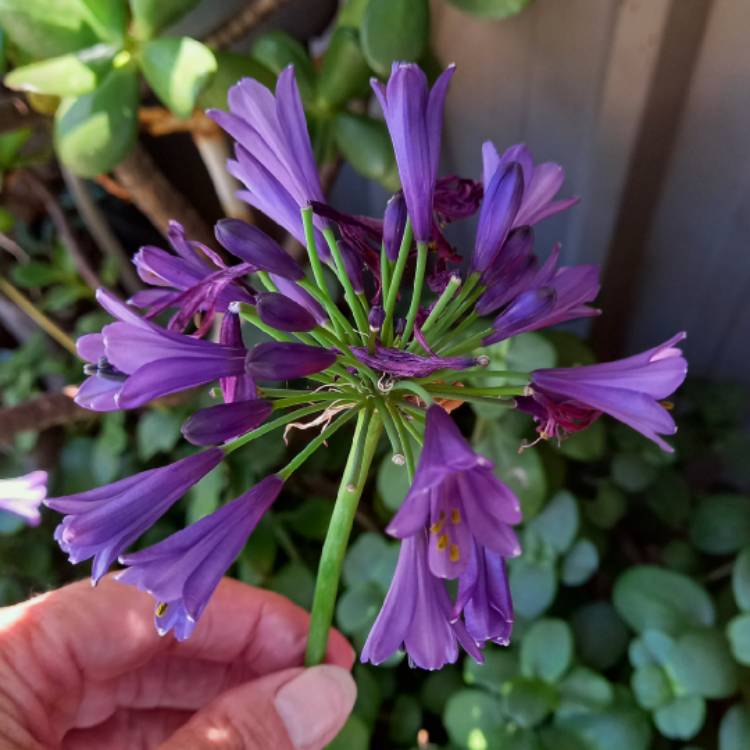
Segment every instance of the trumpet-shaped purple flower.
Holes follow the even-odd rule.
[[[687,336],[683,331],[659,346],[628,358],[606,363],[570,368],[544,369],[533,372],[528,395],[517,399],[518,408],[531,414],[539,424],[537,428],[543,438],[560,437],[586,427],[602,413],[606,413],[633,428],[668,452],[673,450],[659,435],[674,435],[676,427],[671,415],[659,402],[673,393],[684,381],[687,371],[687,364],[677,344]]]
[[[8,479],[0,479],[0,510],[21,517],[30,525],[35,526],[39,524],[41,519],[39,509],[47,493],[47,471],[35,471],[19,477]]]
[[[266,511],[277,498],[283,485],[283,479],[272,474],[231,502],[161,542],[140,551],[120,557],[120,562],[127,567],[115,577],[119,582],[136,586],[151,595],[157,601],[156,628],[162,636],[172,629],[177,640],[185,640],[191,635],[213,592]]]
[[[425,441],[412,485],[400,509],[387,528],[388,534],[402,539],[427,530],[429,535],[429,567],[434,575],[443,578],[457,578],[466,570],[478,545],[507,558],[520,554],[520,544],[511,526],[521,521],[520,505],[512,490],[494,476],[491,463],[472,449],[448,414],[438,405],[428,409],[425,430]]]
[[[563,183],[565,175],[561,165],[549,162],[534,165],[533,156],[525,144],[518,144],[508,148],[500,157],[494,144],[488,141],[483,144],[484,183],[487,185],[493,174],[514,162],[519,164],[523,173],[523,198],[513,223],[514,227],[525,225],[533,226],[544,219],[568,209],[580,201],[576,196],[568,199],[554,200]]]
[[[258,314],[262,322],[280,331],[293,332],[305,332],[313,330],[318,326],[315,318],[307,309],[291,299],[279,293],[266,292],[259,295],[257,306]]]
[[[484,661],[481,652],[461,621],[452,617],[451,602],[443,582],[431,574],[427,560],[427,539],[424,530],[402,541],[396,570],[381,610],[370,632],[361,654],[361,661],[379,665],[399,650],[406,650],[410,665],[429,670],[438,669],[457,660],[460,646],[478,662]]]
[[[240,436],[262,424],[272,412],[272,404],[264,399],[252,399],[230,403],[219,404],[199,410],[184,423],[181,429],[183,435],[191,444],[204,446],[219,445]]]
[[[314,201],[323,201],[323,192],[309,137],[300,95],[293,68],[289,66],[278,77],[275,95],[259,82],[246,77],[229,90],[228,99],[230,111],[209,110],[207,114],[236,141],[236,161],[229,161],[228,169],[246,188],[239,196],[282,226],[304,244],[304,234],[299,210]],[[328,257],[327,245],[318,233],[318,248],[322,256]],[[321,229],[326,225],[322,219],[316,217],[316,225]]]
[[[381,105],[393,144],[403,191],[416,240],[428,242],[432,239],[433,223],[433,201],[439,158],[444,103],[448,85],[455,69],[453,65],[440,74],[431,91],[425,73],[416,64],[395,62],[386,86],[373,79],[372,87]]]
[[[255,378],[259,380],[292,380],[310,375],[326,369],[335,362],[337,355],[334,350],[299,343],[273,342],[266,342],[257,345],[251,349],[246,358],[247,371]]]
[[[377,345],[373,354],[366,347],[352,347],[351,351],[359,361],[377,371],[398,377],[424,377],[442,369],[462,370],[477,365],[477,360],[465,357],[442,357],[435,355],[424,356],[393,348],[388,348]]]
[[[244,374],[227,376],[219,379],[220,385],[225,402],[230,403],[254,399],[257,394],[257,390],[254,379],[249,373],[245,372]],[[244,349],[240,319],[238,314],[230,309],[223,317],[220,331],[219,344],[237,349]]]
[[[81,336],[76,342],[76,347],[79,357],[85,361],[84,373],[88,376],[78,388],[74,400],[78,405],[91,410],[100,412],[117,411],[120,407],[117,402],[117,397],[127,376],[115,368],[107,361],[103,335],[99,332]]]
[[[211,449],[193,455],[166,466],[149,470],[98,488],[76,494],[45,500],[46,506],[66,515],[55,531],[55,538],[74,564],[93,558],[92,577],[94,584],[102,577],[115,559],[134,541],[152,526],[187,490],[221,462],[224,455],[220,449]]]

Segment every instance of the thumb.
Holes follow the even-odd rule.
[[[353,707],[356,696],[356,686],[349,672],[340,667],[328,664],[307,669],[292,669],[266,676],[223,693],[198,712],[161,746],[160,750],[266,750],[321,750],[334,738],[345,722]]]

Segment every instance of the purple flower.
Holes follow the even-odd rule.
[[[271,403],[263,399],[251,399],[229,403],[219,404],[199,410],[184,423],[181,429],[183,435],[191,444],[204,446],[219,445],[242,435],[261,425],[270,415],[273,408]]]
[[[93,557],[92,578],[95,583],[101,578],[115,559],[134,541],[152,526],[187,490],[221,462],[224,455],[220,449],[211,449],[193,455],[166,466],[152,469],[101,487],[68,496],[48,499],[45,503],[48,507],[66,515],[55,531],[55,538],[72,563],[78,563]]]
[[[219,380],[225,403],[229,403],[254,399],[257,394],[257,390],[254,379],[248,372],[243,374],[223,377]],[[238,349],[244,349],[240,319],[238,314],[229,310],[223,317],[220,331],[219,344]]]
[[[104,336],[100,333],[92,333],[80,337],[76,342],[77,354],[87,363],[84,367],[84,373],[88,376],[78,388],[74,400],[78,405],[91,410],[100,412],[117,411],[120,407],[117,402],[117,397],[127,376],[115,368],[107,361],[104,343]]]
[[[474,359],[463,357],[442,357],[434,355],[424,356],[397,349],[384,347],[377,345],[374,353],[370,353],[366,347],[352,347],[351,351],[359,361],[377,371],[399,377],[424,377],[442,369],[460,370],[475,366],[478,362]]]
[[[169,330],[184,331],[197,313],[205,313],[196,335],[204,335],[210,328],[216,312],[225,312],[231,302],[236,301],[253,304],[255,299],[253,292],[240,279],[252,270],[246,263],[228,268],[216,253],[201,243],[187,240],[182,225],[172,220],[167,234],[176,256],[155,246],[143,246],[133,259],[142,280],[150,285],[166,289],[149,289],[137,293],[129,300],[130,304],[147,310],[147,317],[152,317],[169,308],[177,308],[178,312],[173,316],[168,325]]]
[[[87,355],[103,342],[105,359],[97,364],[98,370],[92,377],[103,379],[126,376],[116,392],[107,384],[104,397],[98,390],[99,383],[84,383],[76,399],[82,406],[101,396],[104,406],[108,405],[110,396],[120,409],[134,408],[162,396],[211,382],[220,378],[244,375],[246,350],[239,346],[227,346],[168,331],[138,316],[108,292],[99,289],[96,296],[103,308],[119,320],[103,327],[101,339],[86,339],[84,348]]]
[[[115,577],[119,582],[136,586],[151,595],[157,601],[156,626],[160,636],[172,629],[177,640],[185,640],[191,635],[212,594],[229,567],[240,552],[263,515],[279,495],[283,482],[277,475],[271,475],[231,502],[161,542],[140,551],[120,557],[120,562],[127,567]]]
[[[451,612],[451,602],[443,582],[431,574],[427,562],[427,538],[423,531],[402,541],[395,573],[381,610],[369,634],[361,653],[361,661],[379,665],[400,649],[406,650],[410,665],[429,670],[439,669],[446,664],[455,662],[459,654],[459,643],[478,663],[484,661],[481,652],[468,634],[462,622],[453,620]]]
[[[257,345],[248,352],[246,360],[247,371],[255,378],[259,380],[293,380],[325,370],[335,362],[337,355],[334,350],[298,343],[274,342],[266,342]]]
[[[280,331],[293,332],[306,332],[317,328],[317,322],[314,316],[304,307],[282,294],[266,292],[259,295],[257,305],[258,314],[262,322]]]
[[[271,279],[281,294],[295,302],[306,309],[315,319],[317,323],[322,325],[327,322],[328,317],[323,307],[305,290],[296,283],[282,277],[271,274]]]
[[[520,554],[520,544],[510,525],[521,522],[520,504],[512,491],[494,475],[491,463],[472,449],[448,414],[441,407],[433,405],[428,409],[425,430],[425,441],[412,485],[400,509],[387,528],[388,534],[402,539],[429,530],[429,568],[434,575],[443,578],[457,578],[466,570],[477,544],[506,558]]]
[[[453,175],[437,179],[435,189],[433,203],[434,212],[440,224],[447,224],[472,216],[479,210],[483,195],[483,187],[481,183],[471,179]]]
[[[528,396],[517,399],[518,408],[532,414],[538,424],[537,428],[543,438],[560,437],[586,427],[602,413],[606,413],[631,427],[653,441],[668,453],[674,450],[658,435],[673,435],[677,430],[670,413],[658,402],[673,393],[684,381],[688,366],[680,349],[675,346],[687,336],[683,331],[658,346],[628,358],[606,363],[559,369],[544,369],[533,372]]]
[[[19,477],[8,479],[0,479],[0,511],[8,512],[22,518],[30,525],[35,526],[39,524],[41,519],[39,509],[47,493],[47,480],[48,476],[45,471],[35,471]]]
[[[222,219],[215,226],[215,234],[218,241],[230,252],[251,266],[253,271],[265,271],[294,281],[298,281],[304,278],[304,273],[295,260],[273,239],[256,227],[238,219]]]
[[[524,144],[518,144],[508,148],[500,157],[494,144],[488,141],[483,144],[484,181],[486,185],[492,174],[513,162],[520,164],[523,172],[523,200],[513,223],[514,227],[524,225],[533,226],[542,220],[567,209],[579,202],[577,197],[555,201],[554,199],[562,186],[565,176],[563,168],[558,164],[547,162],[535,166],[532,154]]]
[[[275,95],[259,82],[246,77],[230,88],[228,96],[230,113],[211,109],[206,113],[236,141],[236,161],[229,161],[228,169],[246,188],[239,196],[282,226],[301,242],[305,242],[300,210],[314,201],[323,201],[323,192],[310,141],[301,100],[293,67],[289,66],[278,77]],[[328,258],[327,246],[318,232],[318,249],[323,257]],[[325,221],[315,218],[318,229],[325,228]]]
[[[521,291],[527,288],[529,280],[534,277],[540,265],[533,253],[534,239],[533,230],[526,225],[511,230],[491,265],[483,275],[483,282],[487,289],[476,305],[476,310],[481,316],[495,311],[512,299]]]
[[[433,217],[433,199],[440,152],[443,108],[448,85],[455,69],[452,65],[440,75],[431,91],[425,73],[415,64],[394,62],[388,84],[384,85],[373,78],[372,87],[381,105],[393,144],[403,190],[416,241],[428,242],[432,239]]]
[[[398,257],[401,242],[405,227],[407,217],[406,204],[404,198],[403,192],[399,191],[388,200],[384,214],[382,233],[382,241],[384,245],[386,254],[389,260],[396,261]]]

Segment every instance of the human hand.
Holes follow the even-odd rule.
[[[308,618],[304,611],[281,596],[225,578],[217,588],[192,637],[184,642],[158,636],[153,626],[153,599],[133,588],[115,582],[108,575],[95,590],[86,582],[80,582],[0,611],[0,749],[5,750],[194,750],[319,750],[332,740],[346,719],[355,701],[356,687],[349,673],[355,654],[339,632],[331,632],[325,666],[302,669]]]

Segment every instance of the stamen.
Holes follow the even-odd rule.
[[[451,512],[451,523],[454,525],[459,525],[461,522],[461,514],[459,508],[454,508]]]
[[[442,530],[445,523],[446,517],[445,513],[441,511],[439,515],[438,520],[430,526],[430,531],[434,534],[439,534]]]
[[[447,534],[442,534],[438,537],[436,546],[439,551],[444,551],[447,549],[449,542]]]
[[[671,412],[674,408],[674,403],[668,400],[663,400],[659,402],[661,406],[665,409]]]
[[[161,602],[157,604],[155,611],[157,617],[162,617],[166,612],[168,608],[168,604],[164,602]]]
[[[460,561],[460,550],[457,544],[452,544],[450,547],[449,558],[452,563],[456,563],[456,562]]]

